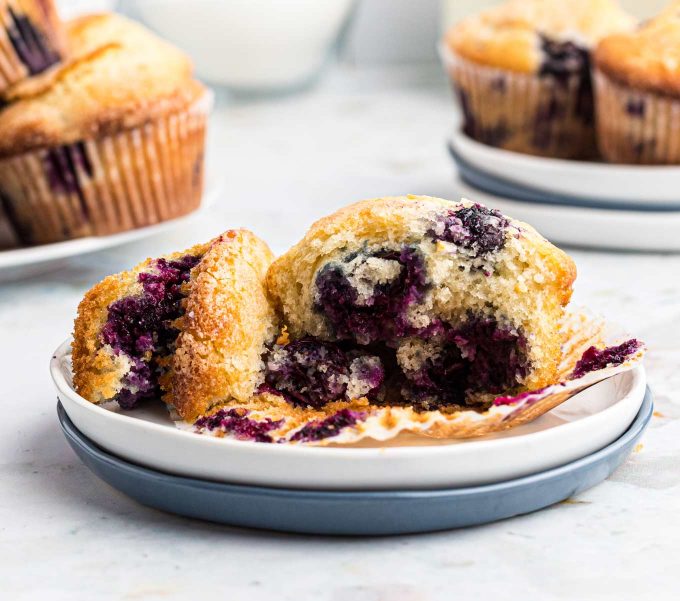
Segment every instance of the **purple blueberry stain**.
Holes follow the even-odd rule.
[[[578,379],[590,373],[610,367],[619,366],[636,354],[643,346],[642,342],[636,339],[630,339],[620,344],[600,349],[594,346],[587,349],[577,363],[569,379]]]
[[[16,13],[10,6],[9,13],[11,22],[6,27],[6,32],[16,54],[28,70],[31,75],[39,74],[58,62],[60,58],[59,54],[51,45],[47,38],[32,22],[26,15]]]
[[[87,152],[84,142],[77,142],[73,144],[64,145],[48,149],[43,157],[43,163],[48,185],[54,194],[76,194],[79,200],[83,218],[87,220],[89,216],[81,177],[93,178],[93,167]]]
[[[336,338],[343,340],[353,340],[363,345],[416,334],[417,330],[409,324],[407,310],[421,300],[429,286],[423,257],[415,247],[405,246],[400,250],[363,251],[349,255],[341,262],[327,264],[320,271],[315,280],[316,295],[314,309],[325,316]],[[373,266],[388,275],[378,276],[378,282],[362,284],[364,278],[361,273],[368,273]]]
[[[284,424],[285,419],[275,420],[268,418],[260,421],[249,418],[250,411],[233,408],[231,409],[221,409],[213,414],[199,418],[194,424],[195,428],[212,432],[219,431],[230,435],[239,440],[266,443],[274,442],[270,433],[280,428]]]
[[[645,113],[645,100],[642,98],[638,98],[630,97],[626,102],[625,106],[625,110],[627,114],[631,116],[640,118],[644,117]]]
[[[265,356],[265,372],[264,387],[260,387],[260,392],[272,392],[281,395],[294,406],[320,408],[330,402],[362,397],[374,398],[383,383],[384,373],[379,358],[357,350],[344,350],[339,344],[308,338],[304,338],[282,346],[277,345]]]
[[[126,356],[131,364],[129,372],[124,378],[123,387],[115,398],[122,408],[130,409],[143,399],[158,398],[161,393],[158,379],[164,370],[158,362],[160,356],[170,353],[179,332],[174,326],[174,321],[183,314],[182,301],[184,297],[182,286],[189,281],[191,269],[199,263],[201,257],[188,255],[175,260],[159,259],[154,262],[152,270],[138,274],[138,282],[142,284],[142,291],[139,295],[124,297],[109,305],[107,320],[100,333],[101,342],[111,347],[116,354]]]
[[[495,125],[483,125],[475,116],[470,103],[468,94],[464,89],[459,86],[454,86],[454,92],[458,98],[463,116],[463,130],[466,135],[482,143],[492,146],[500,147],[509,139],[510,132],[504,119],[501,118]],[[504,92],[505,81],[502,78],[491,85],[500,86]],[[495,90],[500,91],[496,86]]]
[[[291,442],[317,442],[329,438],[337,436],[346,428],[355,426],[359,422],[366,418],[367,413],[346,409],[342,409],[327,418],[309,423],[296,432],[290,439]]]
[[[504,396],[500,396],[493,400],[493,405],[496,406],[513,405],[522,401],[525,401],[530,404],[536,402],[547,389],[549,387],[545,387],[534,390],[522,392],[516,395]]]
[[[493,318],[470,315],[465,323],[456,328],[451,328],[439,341],[440,349],[424,361],[420,369],[404,372],[405,380],[402,390],[403,396],[426,411],[446,405],[464,405],[468,395],[476,392],[499,393],[515,386],[528,374],[530,366],[526,338],[514,328],[502,326]]]
[[[585,124],[592,124],[594,120],[593,97],[592,82],[590,72],[590,51],[572,42],[552,40],[545,36],[541,36],[541,46],[543,58],[538,74],[540,78],[548,78],[565,91],[574,77],[578,79],[575,113]]]
[[[448,212],[438,220],[434,227],[427,233],[431,238],[452,243],[475,252],[475,256],[487,256],[504,248],[509,220],[497,210],[488,208],[477,203],[471,206]]]
[[[507,81],[505,75],[498,75],[492,79],[490,85],[490,89],[495,92],[502,94],[506,91],[507,87]]]

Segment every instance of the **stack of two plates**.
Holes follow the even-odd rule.
[[[449,150],[458,170],[458,191],[461,195],[498,209],[534,226],[547,238],[558,243],[598,248],[651,251],[680,252],[680,166],[617,165],[604,163],[556,159],[532,156],[488,146],[473,140],[457,129],[449,140]]]
[[[599,483],[620,465],[633,448],[652,415],[652,402],[642,366],[593,386],[531,423],[497,435],[465,441],[422,440],[406,435],[387,445],[324,448],[244,442],[208,437],[177,429],[161,406],[118,413],[88,403],[73,390],[70,371],[70,342],[66,342],[55,352],[50,369],[59,395],[58,415],[65,436],[76,453],[97,476],[144,505],[183,515],[232,525],[317,534],[376,535],[432,531],[484,523],[534,511],[560,501]]]

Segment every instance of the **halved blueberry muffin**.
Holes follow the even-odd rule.
[[[182,52],[159,39],[142,27],[119,16],[106,14],[80,18],[68,23],[68,35],[74,53],[68,62],[51,71],[13,87],[9,94],[10,104],[0,111],[0,200],[22,244],[40,244],[89,235],[102,235],[152,224],[188,213],[199,205],[202,191],[204,138],[209,99],[206,89],[192,77],[192,64]]]
[[[365,374],[358,387],[363,395],[378,403],[385,399],[392,405],[410,405],[424,410],[449,409],[486,404],[497,394],[541,387],[554,381],[561,352],[560,324],[576,272],[571,258],[541,237],[533,228],[481,205],[469,202],[456,203],[428,197],[399,197],[365,201],[350,206],[314,224],[302,241],[273,263],[267,275],[267,287],[289,329],[291,344],[317,345],[317,361],[330,364],[321,370],[327,382],[319,383],[290,363],[301,362],[300,350],[276,357],[274,376],[269,362],[265,381],[285,396],[294,387],[313,406],[339,398],[351,398],[356,382],[343,388],[336,385],[342,375]]]
[[[462,21],[447,32],[442,47],[442,55],[462,111],[464,133],[485,144],[531,154],[567,158],[589,158],[596,152],[590,62],[591,49],[603,36],[632,28],[635,21],[619,8],[615,0],[511,0]]]
[[[680,2],[675,1],[657,17],[644,23],[635,31],[609,36],[600,41],[595,53],[595,74],[598,141],[603,158],[613,162],[647,164],[680,164],[680,138],[677,133],[680,126]]]
[[[0,97],[9,88],[16,83],[43,72],[61,61],[65,54],[65,38],[62,25],[52,0],[0,0]]]
[[[601,323],[576,315],[563,319],[576,271],[571,259],[528,226],[479,204],[410,196],[367,200],[347,207],[315,223],[301,241],[276,261],[264,243],[246,230],[229,231],[211,243],[143,263],[132,270],[105,279],[86,294],[76,319],[73,349],[74,383],[77,391],[92,403],[115,401],[126,409],[145,399],[161,399],[171,406],[179,427],[208,434],[258,442],[321,444],[353,442],[367,436],[382,441],[406,431],[437,437],[472,437],[498,431],[532,420],[593,383],[631,367],[644,353],[644,345],[633,339],[608,343]]]
[[[193,418],[205,412],[215,403],[226,399],[249,400],[262,382],[264,348],[277,336],[278,322],[264,291],[264,274],[274,257],[265,243],[246,230],[231,230],[211,242],[156,259],[149,259],[130,271],[110,276],[92,288],[80,304],[74,330],[73,357],[74,384],[80,395],[94,403],[116,401],[122,408],[129,409],[146,399],[163,399],[186,418]]]

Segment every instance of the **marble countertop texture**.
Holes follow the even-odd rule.
[[[471,598],[564,600],[678,599],[680,587],[680,255],[616,253],[570,249],[579,269],[574,300],[620,323],[650,345],[646,367],[656,399],[656,413],[643,440],[629,460],[602,485],[544,511],[481,527],[433,534],[363,539],[310,537],[244,530],[189,520],[142,507],[95,478],[74,455],[59,430],[55,410],[56,400],[47,369],[51,353],[70,331],[77,304],[85,290],[105,275],[128,267],[146,257],[185,247],[237,225],[252,228],[279,253],[299,238],[312,221],[350,201],[381,195],[416,193],[457,198],[452,169],[444,142],[454,119],[448,89],[436,72],[400,74],[345,71],[329,77],[319,89],[296,96],[247,103],[230,101],[214,112],[210,140],[210,168],[225,178],[219,202],[201,216],[171,231],[127,246],[67,261],[42,276],[0,285],[0,315],[3,417],[0,427],[0,598],[16,600],[128,599],[133,600],[226,598],[232,600],[426,601],[432,599]]]

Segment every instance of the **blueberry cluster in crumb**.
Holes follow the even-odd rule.
[[[121,298],[108,307],[108,319],[101,331],[101,341],[112,348],[114,353],[124,355],[131,363],[130,372],[124,377],[123,386],[114,399],[125,409],[133,408],[140,400],[160,397],[159,378],[164,368],[159,360],[170,352],[179,332],[172,323],[182,315],[183,284],[189,281],[190,270],[201,260],[196,256],[186,256],[176,260],[157,259],[151,271],[139,273],[138,281],[142,286],[142,294]]]

